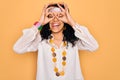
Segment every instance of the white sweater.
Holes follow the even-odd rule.
[[[34,26],[28,29],[23,30],[23,35],[18,40],[15,44],[13,48],[15,52],[20,54],[28,52],[36,51],[38,50],[37,67],[37,71],[36,80],[84,80],[81,69],[79,59],[78,50],[85,50],[94,51],[98,48],[98,44],[96,40],[94,38],[90,33],[86,27],[77,24],[73,26],[73,27],[75,31],[75,36],[79,38],[79,39],[74,47],[72,47],[71,43],[68,43],[67,53],[66,58],[67,56],[66,63],[67,63],[65,67],[65,74],[66,75],[57,77],[54,72],[54,64],[53,66],[51,51],[50,52],[51,47],[48,43],[48,40],[45,40],[41,41],[41,37],[39,32],[37,28],[34,27]],[[61,52],[63,49],[63,47],[57,48],[57,46],[55,45],[57,56],[56,55],[57,59],[58,59],[57,64],[58,69],[62,69],[61,63],[62,61],[61,56],[62,58]]]

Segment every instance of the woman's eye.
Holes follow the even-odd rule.
[[[62,18],[64,15],[63,14],[59,14],[59,18]]]
[[[46,17],[51,18],[53,18],[53,16],[54,15],[50,14]]]

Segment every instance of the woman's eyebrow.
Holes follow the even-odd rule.
[[[49,11],[47,12],[51,12],[51,8],[47,10]]]
[[[51,12],[51,8],[52,9],[55,7],[50,7],[48,10],[48,12]]]

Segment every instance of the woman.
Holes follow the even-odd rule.
[[[23,36],[18,40],[14,46],[14,50],[15,52],[20,54],[28,52],[37,51],[38,51],[37,72],[36,80],[84,80],[80,66],[78,51],[79,50],[85,50],[94,51],[98,48],[98,44],[96,40],[94,38],[89,32],[87,28],[76,23],[72,18],[69,13],[69,10],[66,4],[62,3],[55,3],[53,4],[49,4],[44,7],[42,13],[41,17],[39,21],[34,23],[34,24],[31,28],[23,30]]]

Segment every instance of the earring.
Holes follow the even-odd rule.
[[[50,31],[51,31],[50,27],[49,30]]]
[[[66,30],[66,27],[64,27],[63,30]]]

